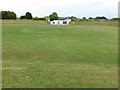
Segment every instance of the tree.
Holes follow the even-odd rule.
[[[77,18],[74,16],[70,16],[72,17],[67,17],[71,19],[71,21],[77,21]]]
[[[58,16],[56,12],[54,12],[48,17],[50,17],[50,21],[57,20],[58,20]]]
[[[29,12],[28,11],[25,15],[20,17],[20,19],[32,19],[33,18],[31,13]]]
[[[2,16],[2,19],[8,19],[8,15],[7,11],[2,11],[0,12]]]
[[[84,20],[86,20],[86,17],[81,18]]]
[[[97,17],[94,19],[107,19],[107,18],[103,16],[101,17]]]
[[[25,19],[32,19],[33,18],[31,13],[29,12],[27,12],[25,16]]]
[[[12,11],[2,11],[0,12],[2,15],[2,19],[16,19],[16,14]]]
[[[90,17],[87,19],[95,19],[91,17]]]
[[[2,19],[7,19],[7,12],[6,11],[2,11],[0,12],[2,15]]]
[[[7,12],[11,14],[8,14],[9,16],[8,15],[9,19],[16,19],[16,14],[13,12]]]
[[[88,21],[86,17],[84,17],[79,21]]]

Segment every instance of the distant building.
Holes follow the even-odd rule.
[[[56,20],[50,21],[51,26],[52,25],[68,25],[71,21],[71,19],[67,18],[59,18],[59,20]]]
[[[53,25],[67,25],[72,21],[68,20],[53,20],[55,21],[50,21],[50,24]]]

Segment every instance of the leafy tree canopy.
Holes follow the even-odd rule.
[[[107,19],[107,18],[103,16],[101,17],[97,17],[94,19]]]
[[[16,14],[12,11],[1,11],[0,14],[2,15],[2,19],[16,19]]]
[[[25,15],[20,17],[20,19],[32,19],[33,18],[31,13],[29,12],[28,11]]]
[[[33,18],[31,13],[29,12],[27,12],[25,16],[25,19],[32,19]]]
[[[51,21],[56,20],[58,20],[58,16],[56,12],[54,12],[49,16]]]

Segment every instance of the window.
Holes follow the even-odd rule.
[[[63,21],[63,24],[67,24],[67,21]]]

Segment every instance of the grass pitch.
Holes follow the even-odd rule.
[[[3,47],[3,52],[2,50],[3,56],[3,87],[6,88],[113,88],[118,87],[118,32],[117,21],[110,21],[86,22],[72,23],[67,26],[59,26],[50,25],[45,22],[41,21],[21,20],[3,20],[3,33],[2,31],[3,39],[2,43]]]

